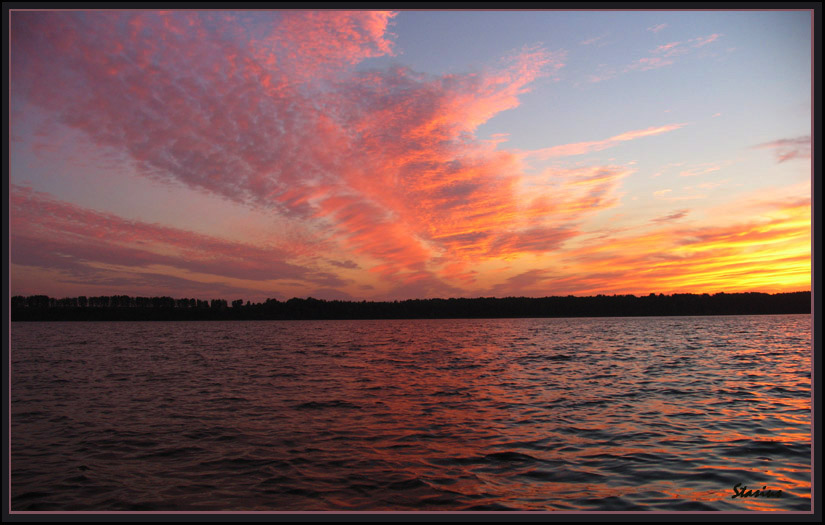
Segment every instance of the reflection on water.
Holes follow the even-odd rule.
[[[654,318],[123,323],[13,323],[12,328],[12,510],[614,510],[810,510],[810,316],[771,316]],[[736,484],[782,491],[782,498],[732,498]]]

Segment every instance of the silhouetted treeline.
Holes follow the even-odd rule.
[[[109,296],[56,299],[43,295],[13,297],[11,301],[11,321],[213,320],[381,319],[438,318],[580,317],[774,314],[811,313],[811,292],[778,293],[780,294],[750,293],[685,294],[636,296],[628,295],[530,298],[522,297],[429,299],[379,302],[306,299],[295,298],[285,301],[269,299],[262,303],[252,303],[234,299],[230,305],[223,299],[202,300],[189,298]]]

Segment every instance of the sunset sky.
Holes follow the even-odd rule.
[[[811,288],[811,13],[807,11],[396,11],[12,11],[10,15],[10,278],[12,295],[133,295],[257,300],[298,297],[367,300],[450,297],[799,291]]]

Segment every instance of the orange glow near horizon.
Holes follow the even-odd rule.
[[[409,14],[378,11],[276,11],[258,14],[142,11],[110,13],[16,12],[12,19],[12,178],[10,187],[12,294],[58,294],[109,283],[112,293],[221,293],[253,298],[301,296],[360,300],[517,295],[523,296],[809,290],[811,283],[810,136],[803,132],[768,138],[763,134],[731,142],[723,108],[674,111],[664,101],[627,106],[607,85],[620,77],[636,83],[626,99],[656,88],[646,75],[676,74],[673,85],[693,78],[677,71],[685,59],[706,60],[728,36],[713,30],[676,39],[641,30],[649,57],[625,56],[621,64],[578,77],[587,40],[553,48],[527,42],[487,59],[432,72],[410,67],[392,29]],[[778,199],[772,204],[739,206],[736,201],[749,195]],[[567,116],[562,97],[585,102]]]
[[[810,286],[810,226],[804,219],[810,209],[797,204],[775,209],[768,220],[723,228],[663,227],[638,236],[623,236],[591,243],[576,241],[577,247],[563,248],[564,241],[577,235],[575,231],[545,229],[543,239],[556,244],[561,265],[530,274],[527,267],[520,273],[533,275],[511,289],[528,296],[557,295],[593,295],[601,293],[701,293],[757,291],[771,293],[807,290]],[[252,287],[256,279],[276,279],[285,272],[291,272],[293,280],[329,279],[285,263],[279,271],[266,260],[295,256],[277,248],[262,249],[255,246],[192,234],[171,228],[126,221],[62,203],[22,188],[12,187],[14,242],[19,248],[37,242],[43,250],[51,246],[64,257],[66,264],[92,264],[92,260],[125,268],[153,260],[167,266],[172,275],[198,280],[214,275],[207,283],[219,277]],[[469,242],[449,239],[485,231],[477,226],[494,224],[496,216],[469,217],[476,223],[456,227],[436,238],[451,256],[433,266],[441,276],[456,285],[454,296],[485,295],[490,289],[474,289],[479,263],[507,260],[517,275],[522,255],[529,254],[539,230],[513,231],[509,237],[483,237]],[[361,231],[363,226],[352,223],[351,245],[378,255],[385,263],[368,268],[375,274],[413,285],[431,280],[433,275],[424,268],[433,255],[424,244],[388,245]],[[335,205],[331,200],[324,205],[335,208],[341,225],[366,220],[359,210],[347,211],[353,204],[341,199]],[[399,239],[416,235],[399,223],[386,222],[384,235]],[[233,266],[221,267],[221,262],[234,259]]]

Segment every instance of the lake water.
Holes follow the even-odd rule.
[[[811,510],[811,315],[772,316],[542,319],[103,323],[11,323],[11,510],[328,511],[676,511]],[[735,485],[782,490],[780,498],[733,498]]]

